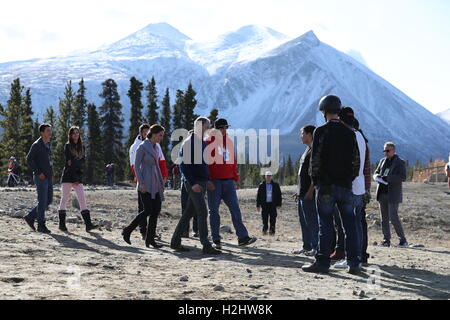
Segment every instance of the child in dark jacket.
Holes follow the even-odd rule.
[[[258,188],[257,199],[257,208],[258,212],[261,212],[263,223],[263,235],[267,234],[268,229],[270,235],[274,235],[276,227],[277,210],[281,209],[282,203],[282,195],[281,190],[279,184],[272,180],[273,175],[269,170],[265,174],[265,180],[260,184]],[[270,229],[269,226],[269,216],[270,218]]]

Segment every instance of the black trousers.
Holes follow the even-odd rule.
[[[367,252],[368,244],[368,227],[366,217],[366,205],[364,205],[362,209],[361,215],[362,233],[362,251],[361,260],[366,263],[369,256]]]
[[[161,210],[161,204],[162,202],[159,193],[157,193],[155,199],[152,199],[150,193],[145,193],[139,192],[139,198],[142,203],[143,209],[133,220],[128,227],[132,231],[138,227],[143,220],[147,220],[147,216],[149,219],[146,234],[147,240],[153,240],[156,234],[157,220]]]
[[[147,231],[147,218],[143,219],[142,220],[139,224],[140,233],[143,235],[145,235]],[[143,210],[144,212],[144,208],[141,198],[139,190],[138,192],[138,213],[141,213]]]
[[[262,208],[261,212],[263,223],[263,231],[267,231],[269,228],[269,217],[270,219],[270,230],[274,232],[275,232],[276,225],[277,211],[276,206],[272,203],[265,203],[260,207]]]
[[[189,192],[187,189],[186,183],[184,181],[181,185],[181,200],[182,214],[186,208],[189,194]],[[193,218],[193,223],[192,228],[194,233],[198,233],[197,213],[194,213]],[[189,236],[190,226],[190,222],[187,222],[187,227],[183,235],[183,236],[187,237]]]

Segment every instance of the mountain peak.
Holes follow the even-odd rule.
[[[191,40],[189,37],[182,33],[180,31],[169,24],[164,22],[162,23],[153,23],[148,25],[135,33],[136,35],[149,34],[157,36],[166,38],[172,40],[176,40],[180,41]]]
[[[304,41],[309,42],[316,45],[320,43],[320,41],[316,35],[315,34],[313,30],[310,30],[299,37],[298,40],[300,40]]]

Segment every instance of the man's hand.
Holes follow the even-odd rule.
[[[234,186],[236,190],[239,189],[239,186],[237,182],[233,180],[234,184]]]
[[[46,176],[42,173],[37,177],[41,180],[45,180],[46,178]]]
[[[213,182],[212,181],[208,181],[207,184],[207,188],[209,191],[213,191],[215,190],[215,186]]]
[[[299,198],[299,195],[298,194],[294,194],[292,197],[294,200],[295,201],[297,202]]]
[[[142,193],[146,193],[147,191],[144,185],[142,184],[140,184],[139,187],[139,191]]]
[[[304,199],[305,200],[309,200],[307,201],[313,200],[313,192],[314,188],[312,191],[309,191],[305,194]]]
[[[202,191],[202,189],[200,185],[198,184],[194,184],[196,185],[192,186],[192,188],[191,188],[193,192],[197,193],[201,193]]]

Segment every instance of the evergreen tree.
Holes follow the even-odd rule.
[[[14,155],[22,164],[24,156],[20,143],[20,133],[22,113],[22,101],[23,99],[22,94],[23,88],[20,82],[20,78],[16,78],[11,84],[10,95],[6,108],[1,107],[1,115],[3,118],[0,122],[0,124],[3,129],[2,142],[2,148],[5,158],[8,158]]]
[[[53,132],[58,132],[57,120],[55,112],[53,106],[50,106],[50,107],[46,109],[46,111],[44,115],[44,123],[47,123],[51,125],[52,127]],[[56,150],[56,147],[57,141],[54,136],[51,140],[52,150]]]
[[[98,184],[102,183],[104,163],[103,159],[102,144],[101,126],[98,112],[97,112],[95,104],[87,104],[87,125],[86,144],[85,142],[86,150],[86,182],[89,184]]]
[[[131,107],[130,110],[130,119],[129,134],[128,139],[126,144],[126,148],[129,149],[134,142],[137,134],[138,134],[139,127],[142,123],[142,113],[143,105],[141,100],[143,87],[143,83],[138,80],[133,76],[130,80],[130,87],[127,94],[130,100]]]
[[[177,90],[176,93],[176,101],[173,107],[173,111],[172,130],[174,131],[178,129],[182,129],[182,128],[186,129],[183,125],[183,112],[184,96],[184,92],[181,90]],[[181,140],[181,138],[180,137],[179,141],[172,141],[172,148],[176,146]]]
[[[66,85],[64,94],[64,98],[60,98],[59,105],[59,117],[57,121],[57,127],[55,131],[53,129],[54,135],[51,139],[55,139],[56,146],[52,153],[54,168],[55,177],[60,177],[64,166],[64,146],[67,141],[67,135],[72,123],[73,111],[75,95],[72,86],[72,82],[69,80]]]
[[[164,155],[170,167],[170,147],[171,125],[171,110],[169,90],[167,87],[164,97],[162,101],[162,107],[161,124],[165,129],[165,134],[163,139],[161,142],[161,147]]]
[[[86,88],[84,84],[84,80],[83,77],[79,83],[79,88],[75,96],[73,107],[72,121],[72,125],[80,127],[80,128],[82,132],[86,121],[86,114],[87,102],[88,104],[86,97]]]
[[[196,93],[196,92],[193,88],[191,82],[190,82],[186,91],[184,95],[183,120],[183,126],[188,130],[193,129],[193,124],[196,117],[194,110],[198,101],[195,99]]]
[[[152,77],[151,81],[148,81],[148,83],[146,87],[147,93],[147,121],[150,125],[157,124],[158,122],[158,107],[157,100],[158,98],[156,84],[154,77]]]
[[[124,178],[125,170],[124,171],[126,155],[125,150],[122,144],[123,138],[123,128],[122,124],[124,120],[122,110],[122,106],[120,102],[120,97],[117,90],[117,84],[113,79],[109,79],[102,83],[102,92],[100,95],[104,100],[100,108],[100,119],[102,134],[102,142],[104,153],[104,166],[108,163],[115,163],[115,168],[114,172],[116,181]]]
[[[33,142],[33,127],[34,123],[32,117],[33,113],[31,104],[32,104],[30,89],[28,88],[25,93],[21,107],[20,135],[20,139],[19,144],[20,147],[19,162],[24,172],[28,175],[32,175],[32,170],[27,166],[26,161],[26,156]]]
[[[38,120],[38,118],[35,118],[33,126],[33,133],[32,140],[33,142],[37,140],[38,138],[39,140],[40,135],[39,128],[40,124]]]
[[[214,108],[211,111],[209,117],[208,115],[209,120],[210,118],[211,124],[215,124],[214,123],[218,118],[218,113],[219,113],[218,109]]]

